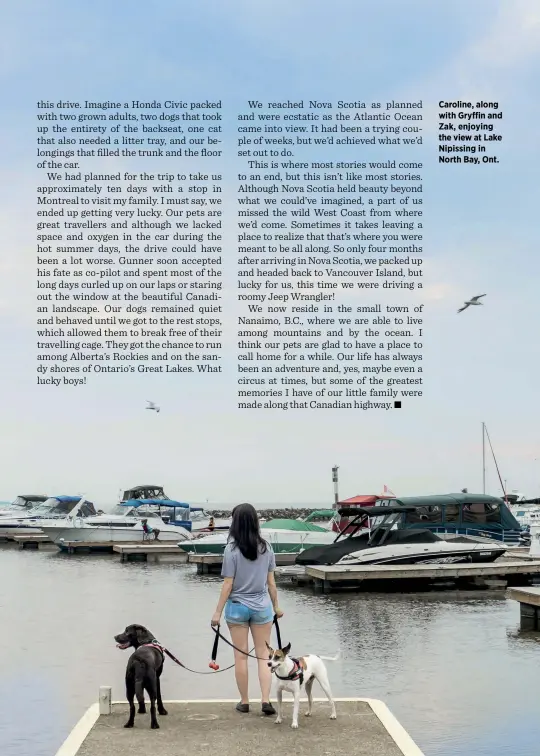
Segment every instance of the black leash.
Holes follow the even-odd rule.
[[[211,664],[215,664],[216,662],[219,639],[221,639],[228,645],[240,653],[246,656],[257,660],[268,661],[267,657],[260,658],[252,653],[253,649],[249,652],[246,652],[236,646],[224,636],[221,634],[219,625],[215,627],[211,626],[215,636],[212,652],[212,660]],[[276,635],[279,650],[281,647],[281,638],[277,614],[274,614],[273,623],[276,629]]]
[[[259,660],[267,661],[267,658],[262,658],[253,655],[253,649],[248,653],[237,647],[220,633],[219,626],[216,627],[212,626],[215,636],[212,651],[210,667],[212,671],[202,671],[191,669],[174,656],[168,649],[160,645],[159,648],[176,664],[187,671],[196,674],[203,675],[214,674],[217,672],[224,672],[233,669],[235,665],[234,663],[225,668],[220,669],[216,662],[219,640],[220,638],[235,650],[246,656]],[[276,629],[278,648],[281,648],[281,637],[277,615],[274,615],[273,622]]]

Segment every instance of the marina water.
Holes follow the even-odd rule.
[[[328,664],[334,696],[378,697],[386,703],[427,756],[535,756],[540,740],[537,693],[540,664],[540,635],[519,633],[519,606],[500,597],[470,596],[458,598],[456,594],[358,594],[318,595],[309,590],[280,585],[280,603],[286,613],[280,625],[284,643],[291,641],[293,653],[341,654],[340,661]],[[128,654],[117,649],[112,636],[131,623],[145,624],[174,654],[192,666],[207,672],[213,637],[209,625],[219,592],[219,578],[197,576],[191,566],[176,564],[121,563],[110,556],[62,556],[53,551],[20,551],[11,546],[0,546],[0,612],[3,646],[0,682],[0,750],[3,756],[52,756],[84,711],[96,701],[99,685],[112,685],[114,700],[124,699],[124,672]],[[162,683],[164,699],[237,697],[233,671],[203,676],[190,675],[167,660]],[[232,662],[232,652],[223,643],[217,660],[223,668]],[[251,668],[252,699],[257,701],[256,668]],[[140,718],[135,726],[148,727],[148,718]],[[339,733],[339,705],[336,729]]]

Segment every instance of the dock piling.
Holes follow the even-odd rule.
[[[112,712],[112,691],[111,687],[106,686],[102,686],[99,690],[99,711],[100,715],[110,715]]]

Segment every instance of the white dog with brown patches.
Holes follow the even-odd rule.
[[[313,681],[317,680],[325,693],[331,705],[331,712],[330,719],[336,719],[337,715],[325,665],[323,661],[335,661],[339,658],[339,654],[334,657],[324,657],[311,655],[295,658],[288,656],[291,648],[290,643],[282,649],[273,650],[267,643],[269,658],[268,664],[277,681],[276,695],[277,701],[277,713],[276,724],[282,723],[282,699],[284,690],[292,693],[294,697],[292,721],[292,728],[298,728],[298,719],[301,687],[304,683],[308,701],[308,709],[304,715],[311,716],[313,699],[312,694]]]

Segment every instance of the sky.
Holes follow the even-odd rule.
[[[0,78],[4,95],[0,195],[0,341],[4,358],[0,379],[0,499],[14,498],[18,493],[83,494],[100,504],[114,503],[120,490],[141,483],[163,484],[170,497],[195,503],[328,504],[333,499],[331,467],[340,465],[340,497],[381,492],[385,483],[399,496],[482,490],[482,422],[486,423],[507,489],[540,496],[540,455],[537,377],[539,366],[537,282],[540,269],[537,252],[538,158],[536,131],[540,114],[536,91],[540,58],[540,8],[535,0],[455,0],[451,5],[424,0],[333,0],[230,0],[226,3],[163,0],[159,3],[50,0],[47,4],[24,0],[1,9]],[[227,154],[223,163],[226,204],[233,208],[236,190],[234,115],[251,99],[423,100],[424,106],[424,206],[425,304],[424,397],[392,412],[332,411],[242,413],[236,408],[234,342],[234,226],[225,228],[225,276],[232,316],[225,321],[229,356],[219,384],[171,376],[105,377],[79,389],[35,385],[35,192],[40,176],[35,164],[36,102],[47,99],[222,99]],[[498,166],[440,166],[437,161],[437,104],[440,99],[498,100],[504,115]],[[456,315],[464,299],[486,292],[485,305]],[[487,492],[501,494],[493,462],[487,458]],[[144,410],[148,398],[162,406],[159,415]]]

